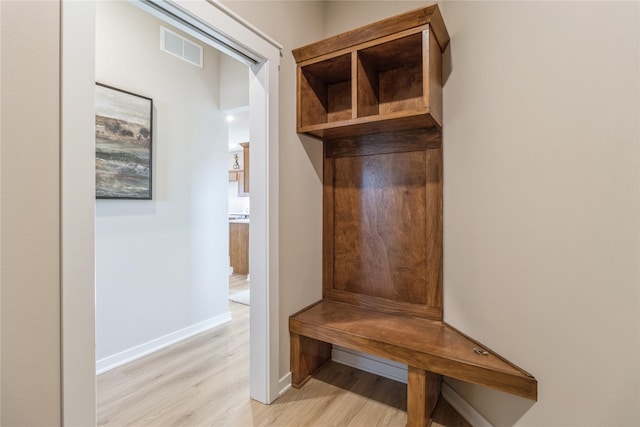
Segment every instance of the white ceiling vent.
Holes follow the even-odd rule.
[[[192,42],[172,31],[164,27],[161,27],[161,36],[160,38],[161,50],[183,59],[183,60],[201,68],[203,67],[203,47]]]

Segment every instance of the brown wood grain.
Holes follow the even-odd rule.
[[[424,427],[430,423],[431,413],[427,411],[427,380],[426,371],[408,365],[407,403],[407,427]]]
[[[425,102],[423,88],[423,77],[421,65],[416,65],[410,66],[408,65],[404,67],[391,69],[387,71],[379,73],[380,89],[380,94],[379,115],[385,115],[396,112],[409,111],[415,111],[427,108],[431,109],[431,106]]]
[[[428,109],[420,109],[422,110],[403,111],[387,114],[383,116],[378,115],[354,118],[338,122],[309,125],[298,127],[297,132],[307,134],[325,140],[351,137],[416,129],[423,129],[435,127],[439,127],[430,114]]]
[[[344,120],[348,120],[352,118],[352,104],[351,81],[347,81],[335,83],[327,86],[327,123],[336,122]]]
[[[442,243],[441,150],[424,148],[434,146],[439,139],[439,132],[420,130],[405,133],[370,136],[347,140],[330,141],[325,144],[324,227],[324,256],[323,297],[389,312],[442,320]]]
[[[394,112],[403,111],[419,110],[427,106],[423,99],[422,40],[422,31],[406,36],[389,40],[358,51],[359,56],[367,72],[358,74],[358,79],[371,79],[371,86],[377,86],[376,90],[377,112],[382,115]],[[359,111],[357,115],[361,117],[372,114],[363,114]],[[359,82],[360,86],[367,86],[366,82]]]
[[[239,183],[238,192],[239,190],[238,196],[245,197],[249,196],[250,190],[250,165],[249,142],[244,142],[239,144],[243,149],[243,170],[238,173],[238,179]]]
[[[425,395],[426,401],[425,405],[427,414],[433,415],[439,399],[441,390],[442,376],[425,370],[425,374],[427,382],[426,397]]]
[[[323,81],[312,74],[304,71],[298,67],[298,106],[297,110],[298,116],[298,127],[301,128],[327,123],[327,93],[326,86]]]
[[[297,63],[326,53],[346,48],[374,39],[383,37],[411,28],[427,24],[431,25],[441,48],[443,52],[449,41],[449,36],[437,5],[411,11],[382,20],[345,32],[321,41],[304,46],[294,50],[293,54]]]
[[[329,139],[442,125],[441,64],[441,40],[449,40],[438,9],[434,6],[375,23],[357,30],[357,34],[349,32],[339,37],[355,36],[354,40],[339,44],[320,42],[313,45],[317,55],[295,57],[299,66],[298,79],[297,131],[324,139]],[[401,26],[415,20],[417,25]]]
[[[352,92],[351,83],[351,53],[330,58],[324,61],[298,67],[298,114],[299,126],[303,126],[333,122],[350,119],[352,110],[351,99]]]
[[[291,343],[290,348],[292,377],[291,384],[293,388],[301,388],[321,366],[331,359],[331,344],[296,334],[290,333]]]
[[[357,84],[353,86],[356,88],[357,110],[357,117],[365,117],[379,114],[379,84],[377,71],[372,63],[363,55],[357,55],[357,71],[356,80]]]
[[[233,267],[233,272],[236,274],[249,274],[249,223],[229,223],[229,250],[231,267]]]
[[[425,191],[426,211],[425,219],[426,223],[424,230],[426,234],[424,238],[426,249],[426,273],[425,284],[427,291],[427,297],[426,306],[438,311],[437,320],[442,320],[443,302],[443,286],[442,282],[443,274],[443,200],[442,196],[443,182],[443,171],[442,148],[425,151],[426,159],[425,163],[426,177]]]
[[[443,125],[443,109],[442,86],[442,56],[438,46],[436,38],[433,32],[425,31],[423,35],[423,56],[428,60],[423,62],[423,75],[428,77],[424,79],[424,85],[425,105],[429,105],[431,117],[441,126]]]
[[[290,330],[295,333],[326,342],[393,360],[438,374],[482,385],[537,401],[537,380],[525,371],[506,361],[476,341],[470,339],[443,322],[384,313],[326,299],[312,307],[290,318]],[[473,349],[480,346],[489,352],[486,356],[478,354]]]
[[[367,156],[365,155],[397,153],[411,151],[422,151],[441,147],[442,140],[440,130],[436,128],[428,128],[424,129],[420,129],[364,135],[353,137],[328,140],[325,143],[327,157]]]
[[[426,304],[427,297],[426,274],[426,189],[426,152],[405,152],[377,155],[335,158],[333,188],[334,194],[334,280],[333,287],[338,290],[404,302]]]
[[[407,403],[407,427],[412,427],[416,426],[423,427],[431,424],[431,418],[439,398],[441,385],[441,376],[412,366],[408,366]]]
[[[325,159],[323,165],[323,266],[323,298],[328,298],[333,290],[334,252],[333,245],[335,208],[334,207],[334,193],[333,189],[334,165],[335,163],[333,158],[327,156],[328,145],[324,144]]]

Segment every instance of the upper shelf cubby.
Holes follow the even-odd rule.
[[[346,54],[313,63],[300,68],[299,81],[299,97],[298,101],[300,114],[299,119],[300,126],[305,127],[348,120],[352,118],[352,91],[351,54]]]
[[[297,131],[325,139],[331,139],[386,132],[442,126],[442,52],[450,40],[436,5],[377,22],[292,51],[298,65]]]

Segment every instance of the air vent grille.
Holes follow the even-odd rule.
[[[161,43],[161,50],[166,52],[183,60],[201,68],[203,67],[203,50],[202,46],[198,45],[170,30],[164,27],[161,27],[161,35],[160,39]]]

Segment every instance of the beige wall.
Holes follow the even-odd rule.
[[[434,1],[415,0],[407,1],[396,0],[376,1],[362,1],[330,0],[325,2],[324,23],[324,30],[327,37],[346,31],[408,11],[417,9],[434,3]]]
[[[321,298],[321,238],[322,216],[322,145],[319,141],[297,135],[295,131],[295,63],[291,53],[292,49],[323,38],[322,18],[323,10],[321,2],[307,1],[300,2],[282,1],[224,1],[226,5],[258,28],[283,45],[280,69],[280,263],[280,377],[289,373],[289,350],[288,315]]]
[[[59,198],[59,36],[60,5],[56,2],[2,2],[1,7],[1,97],[0,101],[2,121],[1,136],[2,162],[0,166],[1,224],[2,233],[0,267],[1,303],[1,333],[2,349],[0,369],[2,373],[1,396],[2,426],[51,426],[60,424],[60,385]]]
[[[450,72],[445,89],[445,318],[534,374],[539,379],[539,402],[525,412],[527,405],[497,393],[487,393],[479,388],[455,385],[474,406],[497,425],[639,425],[639,324],[639,148],[640,86],[639,4],[612,2],[475,3],[445,2],[443,12],[452,38],[450,54]]]

